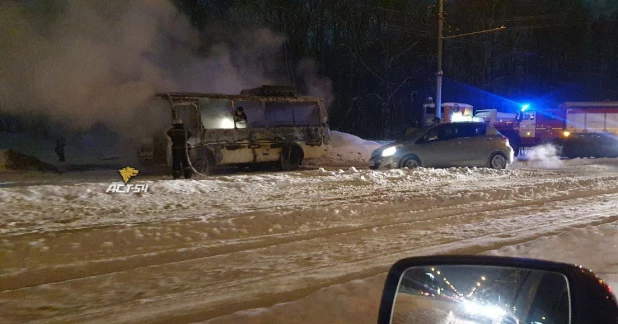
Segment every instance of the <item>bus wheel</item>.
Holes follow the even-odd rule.
[[[196,158],[195,162],[191,162],[196,171],[204,175],[211,175],[214,167],[214,159],[212,153],[206,150],[201,150],[203,151],[198,152],[198,156]]]
[[[303,153],[301,148],[297,146],[288,146],[283,147],[280,158],[280,169],[283,171],[293,171],[298,169],[302,161],[303,157]]]

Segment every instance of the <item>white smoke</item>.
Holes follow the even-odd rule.
[[[126,121],[134,118],[135,110],[157,92],[180,91],[238,93],[241,89],[274,82],[266,76],[268,66],[260,60],[276,51],[285,39],[265,29],[245,30],[234,36],[244,45],[231,49],[225,42],[209,44],[204,48],[204,36],[195,30],[186,18],[168,0],[94,1],[68,0],[52,2],[42,9],[40,2],[33,3],[3,2],[0,6],[0,64],[0,112],[15,115],[45,115],[64,122],[77,129],[87,129],[98,122],[113,127],[126,126]]]
[[[112,152],[118,147],[130,152],[126,144],[163,127],[169,127],[170,111],[150,102],[155,93],[179,91],[186,92],[207,92],[237,94],[243,89],[257,87],[263,84],[277,84],[290,78],[280,75],[280,49],[286,38],[267,29],[252,26],[234,27],[227,22],[211,25],[201,32],[192,27],[187,18],[167,0],[95,1],[65,0],[64,1],[0,2],[0,102],[0,116],[15,116],[49,120],[46,125],[55,125],[46,134],[52,136],[66,136],[67,132],[56,125],[66,126],[73,134],[66,145],[80,146],[82,150],[100,151],[105,143]],[[331,98],[330,81],[317,76],[315,66],[305,60],[299,69],[307,83],[309,94]],[[123,137],[96,136],[107,131]]]
[[[557,169],[563,167],[563,162],[560,158],[559,154],[560,150],[557,146],[550,144],[546,144],[542,145],[536,146],[526,152],[526,156],[528,163],[527,165],[530,166],[547,169]]]
[[[324,99],[327,107],[330,107],[334,99],[333,89],[331,80],[318,74],[318,64],[314,61],[309,59],[305,59],[300,62],[298,69],[299,76],[301,79],[306,89],[305,90],[308,95],[323,99]]]

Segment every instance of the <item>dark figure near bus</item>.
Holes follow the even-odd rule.
[[[187,140],[191,137],[191,133],[186,130],[181,119],[175,119],[173,125],[173,127],[168,130],[167,134],[170,138],[172,142],[172,174],[174,179],[178,179],[183,174],[186,179],[191,179],[193,172],[188,159],[188,145]]]

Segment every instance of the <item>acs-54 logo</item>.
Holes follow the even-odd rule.
[[[128,182],[140,172],[136,169],[128,166],[127,167],[120,169],[119,172],[125,184],[111,184],[106,191],[106,193],[147,193],[148,189],[148,184],[128,184]]]

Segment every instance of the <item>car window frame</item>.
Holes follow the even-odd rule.
[[[470,136],[466,135],[467,136],[460,136],[465,132],[459,132],[458,130],[457,134],[456,138],[469,138],[482,137],[487,135],[487,131],[488,129],[487,124],[481,123],[463,123],[461,124],[457,124],[456,128],[459,130],[462,130],[466,128],[470,129],[474,129],[474,134]],[[475,131],[480,128],[485,131],[484,132],[478,133]]]
[[[416,144],[422,144],[440,142],[457,139],[456,135],[450,138],[445,139],[441,139],[437,138],[434,140],[430,140],[426,139],[426,136],[430,133],[434,131],[439,132],[440,129],[449,128],[447,127],[452,127],[454,134],[455,126],[452,124],[442,124],[430,129],[424,134],[416,141]]]

